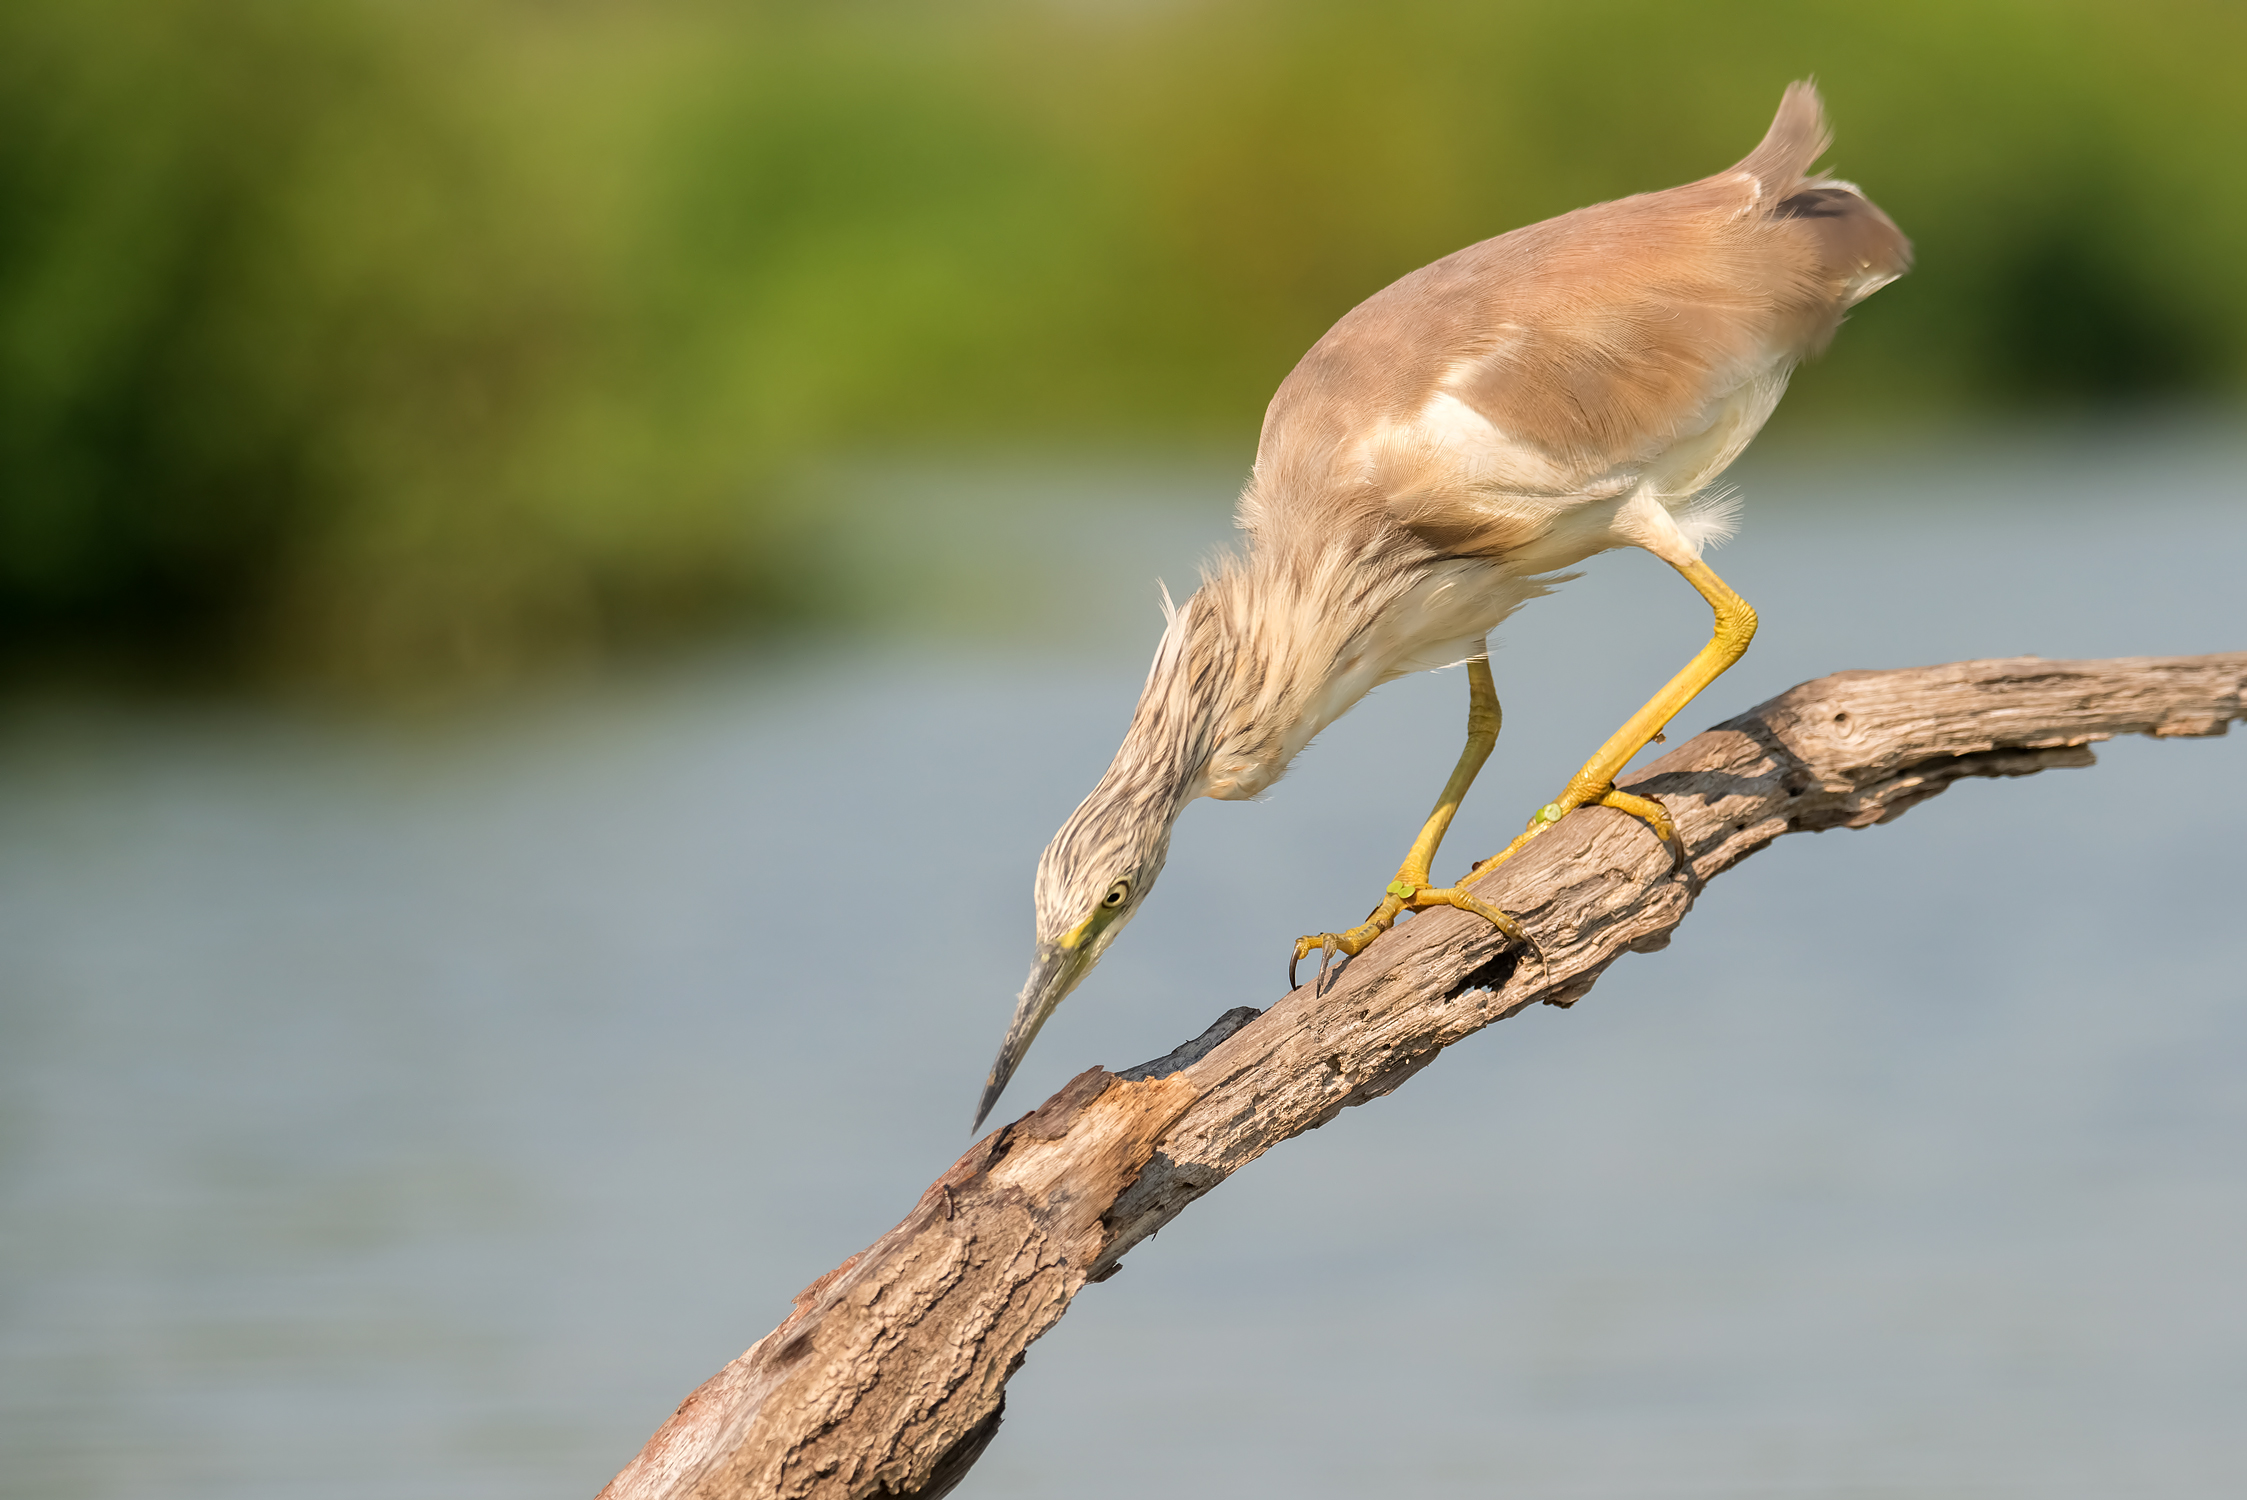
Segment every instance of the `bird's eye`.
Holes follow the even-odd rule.
[[[1102,899],[1101,906],[1106,909],[1115,909],[1120,907],[1128,897],[1130,889],[1129,879],[1119,879],[1110,888]]]

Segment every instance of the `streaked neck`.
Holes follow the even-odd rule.
[[[1218,564],[1166,630],[1117,761],[1162,768],[1162,783],[1180,788],[1177,806],[1199,795],[1231,801],[1255,796],[1275,782],[1308,739],[1349,704],[1331,704],[1331,684],[1350,673],[1380,612],[1418,578],[1418,569],[1398,565],[1368,566],[1367,555],[1332,547],[1307,556],[1259,551]]]

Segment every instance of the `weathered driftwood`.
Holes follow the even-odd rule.
[[[946,1494],[997,1431],[1006,1381],[1083,1286],[1111,1275],[1127,1251],[1266,1149],[1394,1089],[1452,1043],[1533,1003],[1574,1004],[1620,954],[1661,949],[1705,882],[1784,833],[1883,823],[1966,776],[2013,776],[2094,761],[2088,743],[2122,734],[2214,736],[2244,712],[2247,652],[2199,657],[2066,662],[2025,658],[1886,672],[1848,672],[1804,684],[1686,743],[1626,783],[1668,805],[1689,856],[1682,871],[1638,822],[1603,808],[1579,810],[1477,885],[1478,894],[1517,914],[1544,945],[1544,965],[1513,950],[1483,921],[1443,909],[1412,919],[1331,977],[1322,995],[1305,985],[1259,1016],[1242,1008],[1174,1055],[1121,1075],[1091,1068],[1032,1113],[977,1142],[887,1235],[802,1291],[788,1320],[693,1393],[606,1491],[605,1500]]]

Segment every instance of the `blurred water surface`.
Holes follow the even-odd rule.
[[[30,1497],[590,1496],[690,1389],[778,1320],[795,1290],[888,1227],[952,1157],[1029,956],[1028,883],[1038,850],[1114,749],[1158,628],[1150,577],[1181,586],[1224,529],[1230,476],[1196,468],[1085,471],[1059,462],[971,472],[861,471],[863,586],[895,623],[884,636],[725,656],[435,727],[341,723],[271,708],[19,703],[0,742],[0,1491]],[[2239,739],[2107,746],[2097,769],[1961,786],[1888,829],[1782,841],[1712,887],[1667,953],[1622,962],[1575,1011],[1530,1013],[1460,1046],[1399,1094],[1272,1153],[1139,1251],[1033,1351],[969,1494],[1252,1495],[2217,1497],[2247,1489],[2247,1002],[2239,958],[2247,820]],[[2247,441],[2206,425],[2104,439],[2060,433],[1905,454],[1797,450],[1749,468],[1747,530],[1715,560],[1764,615],[1756,648],[1679,726],[1698,727],[1820,673],[1984,656],[2179,653],[2246,647]],[[1265,804],[1190,809],[1156,901],[1041,1038],[1007,1102],[1025,1109],[1077,1069],[1156,1056],[1230,1005],[1276,999],[1293,935],[1357,917],[1376,894],[1456,750],[1464,689],[1450,672],[1385,688],[1313,748]],[[1506,626],[1496,664],[1507,728],[1438,874],[1496,846],[1706,633],[1699,602],[1652,559],[1619,553]]]

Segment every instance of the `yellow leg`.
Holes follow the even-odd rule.
[[[1510,857],[1532,838],[1581,805],[1606,805],[1639,817],[1682,858],[1671,819],[1658,802],[1617,791],[1612,780],[1704,688],[1743,656],[1758,626],[1754,609],[1698,559],[1668,559],[1711,605],[1715,619],[1713,637],[1681,671],[1619,729],[1570,781],[1560,796],[1533,815],[1526,831],[1492,859],[1476,867],[1481,873]]]
[[[1530,941],[1515,919],[1457,887],[1431,888],[1428,884],[1431,863],[1469,787],[1492,752],[1500,730],[1502,716],[1487,658],[1467,662],[1470,697],[1467,740],[1455,768],[1382,900],[1364,923],[1343,933],[1318,934],[1299,938],[1290,968],[1290,984],[1294,984],[1294,965],[1313,950],[1354,956],[1391,927],[1402,912],[1450,906],[1482,916],[1518,942]]]

